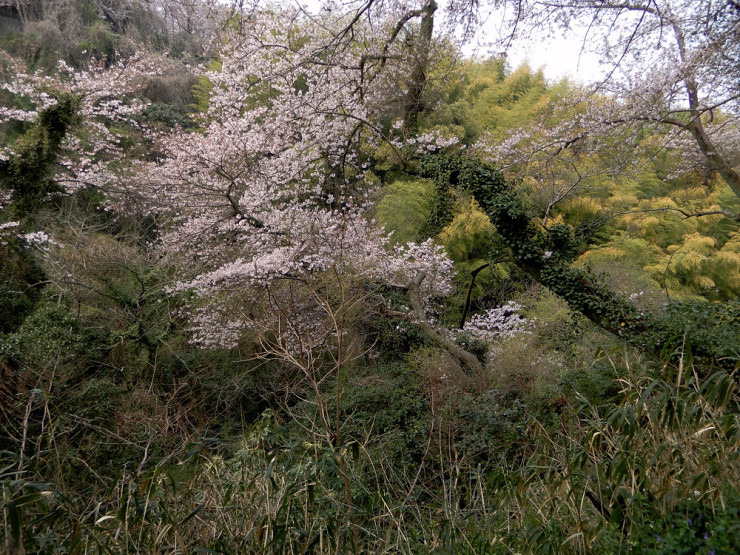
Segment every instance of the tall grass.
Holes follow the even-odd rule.
[[[122,470],[104,489],[88,490],[52,479],[47,483],[34,473],[39,461],[27,460],[19,472],[19,458],[5,452],[0,473],[3,543],[6,552],[153,553],[227,552],[262,553],[506,553],[517,552],[562,553],[676,552],[733,553],[740,545],[740,497],[736,488],[740,480],[740,424],[735,376],[720,372],[703,379],[689,367],[680,370],[656,369],[626,356],[613,360],[613,374],[621,389],[616,398],[598,404],[578,394],[562,407],[556,426],[529,416],[518,456],[506,451],[506,439],[484,452],[470,448],[472,429],[458,420],[472,418],[471,408],[457,410],[448,396],[448,407],[424,421],[423,440],[414,459],[407,462],[387,448],[389,431],[373,434],[373,422],[366,422],[365,435],[347,433],[346,444],[331,445],[303,419],[301,426],[270,410],[247,429],[236,447],[219,451],[214,443],[194,443],[184,455],[165,457],[146,471]],[[294,416],[310,414],[311,400],[294,409]],[[490,410],[492,397],[480,397]],[[348,480],[352,496],[345,495]]]

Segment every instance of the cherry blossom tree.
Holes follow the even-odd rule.
[[[452,266],[441,248],[430,242],[393,247],[382,229],[366,215],[368,194],[374,188],[366,173],[369,163],[367,146],[389,140],[374,122],[383,106],[380,96],[386,85],[379,76],[369,80],[361,61],[374,44],[370,28],[355,28],[355,41],[371,45],[366,49],[337,47],[338,30],[347,27],[347,15],[337,14],[320,20],[305,16],[300,9],[253,11],[228,40],[220,56],[220,70],[206,73],[214,88],[199,132],[152,134],[161,158],[113,182],[115,198],[139,198],[140,206],[164,222],[161,237],[162,251],[183,262],[184,273],[174,290],[198,293],[193,318],[194,340],[204,345],[234,346],[248,329],[262,336],[269,331],[283,334],[287,343],[315,345],[323,341],[305,341],[312,327],[317,330],[322,307],[313,303],[308,286],[302,302],[295,301],[295,285],[281,291],[281,282],[310,283],[312,277],[326,272],[405,284],[421,272],[426,276],[422,287],[424,300],[449,292]],[[289,297],[294,308],[290,327],[274,317]]]
[[[157,59],[136,56],[107,67],[103,61],[96,62],[87,71],[75,71],[60,60],[56,74],[50,75],[40,72],[26,73],[21,65],[11,60],[9,64],[15,76],[13,82],[1,83],[0,87],[24,101],[27,108],[0,107],[0,125],[12,121],[29,123],[31,128],[21,137],[0,148],[0,203],[13,203],[23,214],[51,195],[73,193],[81,188],[103,186],[112,174],[107,165],[122,155],[120,132],[110,130],[115,123],[137,124],[131,117],[141,112],[145,104],[135,95],[145,83],[143,77],[160,73],[162,65]]]
[[[498,7],[512,5],[515,19],[521,11],[520,0],[455,0],[441,4],[434,0],[416,0],[409,2],[394,0],[355,0],[346,3],[332,0],[322,3],[321,14],[343,13],[342,23],[334,28],[332,45],[341,48],[351,47],[358,35],[369,32],[374,41],[363,44],[366,49],[358,61],[362,81],[371,81],[381,74],[390,85],[383,90],[383,105],[400,108],[404,130],[412,135],[417,132],[419,115],[434,108],[429,92],[433,84],[432,73],[445,49],[470,37],[486,15]],[[442,24],[438,21],[443,12]]]
[[[645,128],[662,129],[666,145],[683,149],[687,162],[704,166],[720,175],[736,196],[740,197],[740,174],[737,169],[740,128],[738,113],[740,98],[740,9],[734,0],[532,0],[523,4],[518,17],[537,33],[558,26],[566,30],[576,22],[589,25],[585,47],[599,53],[607,69],[607,75],[576,100],[589,106],[569,121],[564,122],[536,147],[558,156],[569,149],[629,128],[634,132]]]
[[[392,2],[370,2],[356,10],[315,17],[298,8],[260,8],[253,4],[232,22],[233,34],[224,41],[219,70],[206,74],[214,88],[197,132],[148,130],[135,118],[145,106],[133,94],[142,84],[141,76],[159,72],[159,66],[139,56],[107,67],[103,62],[79,73],[61,63],[55,75],[29,74],[16,67],[17,78],[3,87],[34,105],[32,109],[2,108],[3,121],[25,121],[35,125],[64,108],[69,120],[62,122],[53,142],[42,147],[48,155],[43,166],[44,196],[72,193],[87,186],[107,191],[114,210],[137,209],[157,217],[161,227],[158,249],[174,259],[187,262],[173,291],[194,291],[198,300],[192,306],[193,339],[204,345],[233,346],[246,329],[257,335],[285,328],[272,309],[285,300],[279,284],[288,281],[305,284],[305,305],[295,304],[293,331],[300,336],[318,321],[306,316],[321,313],[321,306],[311,302],[311,277],[329,272],[375,282],[382,281],[408,288],[413,280],[421,308],[409,317],[426,319],[430,299],[449,293],[452,263],[433,241],[396,246],[367,214],[369,195],[377,183],[366,174],[373,151],[381,141],[396,149],[406,144],[392,139],[377,122],[393,113],[406,120],[409,110],[389,108],[386,95],[417,65],[400,39],[415,34],[410,21],[434,15],[435,3],[416,9]],[[122,165],[123,151],[111,122],[137,127],[156,146],[157,161]],[[32,175],[18,166],[22,158],[23,141],[3,149],[3,163],[17,176]],[[455,143],[437,135],[408,138],[414,149],[430,152]],[[9,181],[3,191],[5,202],[18,205],[26,190]],[[267,301],[257,308],[254,299]]]

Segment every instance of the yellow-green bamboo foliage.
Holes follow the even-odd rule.
[[[418,179],[420,180],[396,181],[389,186],[385,195],[377,207],[376,218],[385,228],[388,232],[392,232],[392,239],[398,243],[404,243],[415,240],[428,219],[432,202],[435,194],[433,184],[430,180]]]
[[[558,212],[563,216],[564,220],[573,225],[584,224],[603,217],[604,210],[602,203],[599,199],[587,196],[576,197],[565,202]]]
[[[214,86],[212,81],[206,75],[200,75],[192,89],[193,98],[194,100],[191,107],[194,111],[203,113],[207,111],[209,106],[211,94]],[[208,70],[213,71],[220,72],[222,68],[222,64],[220,60],[213,60],[208,65]]]
[[[458,203],[457,215],[453,218],[452,222],[443,229],[438,237],[439,242],[445,247],[450,258],[456,262],[461,262],[479,259],[485,259],[488,255],[491,237],[494,229],[488,217],[480,208],[478,204],[473,198],[468,201]]]
[[[627,295],[651,292],[655,303],[664,302],[667,297],[702,297],[709,300],[734,299],[740,295],[739,223],[721,215],[686,217],[701,212],[740,213],[740,203],[722,179],[705,170],[683,171],[685,153],[671,144],[666,134],[648,127],[634,134],[628,127],[615,129],[599,141],[577,140],[555,155],[548,149],[528,155],[499,160],[526,198],[533,218],[548,227],[565,222],[581,232],[589,244],[578,261],[610,274],[613,287]],[[532,146],[570,118],[577,122],[586,105],[575,101],[565,109],[565,98],[578,99],[577,93],[567,81],[548,85],[542,74],[524,65],[511,72],[501,58],[463,65],[464,80],[448,85],[446,102],[425,118],[425,126],[461,136],[468,144],[483,139],[492,151],[507,138],[521,129],[530,131]],[[461,270],[486,258],[486,238],[492,235],[490,224],[471,202],[459,200],[453,211],[453,220],[437,237]],[[528,148],[526,134],[518,150],[526,154]],[[565,126],[573,136],[579,136],[577,127]],[[555,144],[563,136],[552,134]],[[395,218],[400,221],[403,208]]]
[[[691,175],[678,180],[660,179],[652,170],[631,180],[623,180],[612,188],[612,194],[601,201],[605,210],[614,214],[614,231],[608,240],[587,250],[580,258],[581,263],[614,270],[619,265],[628,264],[640,268],[668,297],[692,297],[699,296],[712,300],[726,300],[740,297],[740,224],[719,213],[697,217],[689,216],[701,212],[738,211],[737,202],[728,193],[726,184],[716,178],[708,185],[701,183],[698,176]],[[589,197],[579,197],[565,205],[561,211],[569,222],[578,219],[569,206],[596,206]]]
[[[446,318],[451,322],[457,323],[465,303],[466,292],[471,284],[471,276],[475,274],[474,286],[470,290],[470,299],[475,303],[498,289],[510,279],[510,269],[506,263],[493,264],[480,270],[481,266],[491,262],[492,243],[495,235],[495,229],[487,215],[483,212],[478,203],[463,192],[455,192],[456,198],[454,204],[452,221],[436,236],[436,241],[445,247],[448,255],[455,263],[457,274],[455,279],[456,290],[448,301]]]
[[[464,140],[469,143],[475,142],[484,132],[503,137],[509,129],[522,126],[544,112],[552,101],[568,90],[568,85],[565,80],[553,86],[549,85],[541,71],[533,71],[526,63],[512,72],[507,69],[505,61],[497,57],[483,62],[470,62],[463,68],[464,78],[450,87],[446,92],[447,100],[426,117],[426,127],[453,129],[458,130]]]

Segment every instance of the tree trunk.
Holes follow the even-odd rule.
[[[438,7],[436,0],[430,0],[422,9],[419,40],[416,52],[416,57],[413,70],[408,85],[408,91],[406,95],[404,109],[404,127],[407,132],[412,134],[416,132],[418,121],[418,114],[424,110],[423,96],[426,88],[427,73],[434,29],[434,15]]]
[[[695,139],[700,150],[706,159],[710,168],[718,172],[719,174],[729,186],[737,197],[740,198],[740,175],[718,151],[711,142],[700,119],[697,117],[687,126],[687,130],[692,134]]]

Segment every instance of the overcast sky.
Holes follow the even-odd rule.
[[[518,40],[511,44],[507,51],[510,67],[514,69],[527,61],[534,70],[542,68],[547,79],[555,81],[565,77],[584,84],[595,81],[603,72],[598,63],[598,59],[592,54],[581,52],[585,27],[580,29],[576,28],[565,38],[558,37],[547,40]],[[494,12],[486,20],[474,40],[467,43],[463,49],[465,55],[484,57],[499,53],[502,49],[489,46],[506,29],[501,29],[502,14]],[[321,0],[281,0],[287,3],[300,3],[316,13],[322,4]],[[443,17],[445,0],[438,0],[440,6],[439,15]]]
[[[603,72],[598,62],[598,58],[589,52],[582,52],[583,35],[575,33],[565,38],[554,38],[544,41],[540,40],[516,41],[506,50],[509,63],[513,70],[526,61],[534,69],[542,68],[547,79],[556,80],[567,77],[574,81],[585,83],[595,81]],[[463,49],[467,55],[476,54],[476,47],[474,43]],[[486,28],[481,32],[486,35]]]
[[[510,66],[514,69],[526,61],[534,70],[542,68],[546,77],[551,80],[558,80],[564,77],[584,83],[595,81],[604,73],[596,56],[582,49],[587,26],[574,26],[567,36],[558,35],[548,39],[539,38],[535,40],[518,39],[510,44],[506,51]],[[475,39],[464,46],[463,51],[468,55],[486,56],[488,54],[500,52],[501,48],[492,48],[485,45],[496,41],[503,33],[505,37],[508,29],[501,26],[505,19],[504,14],[500,9],[492,13],[483,23]]]

